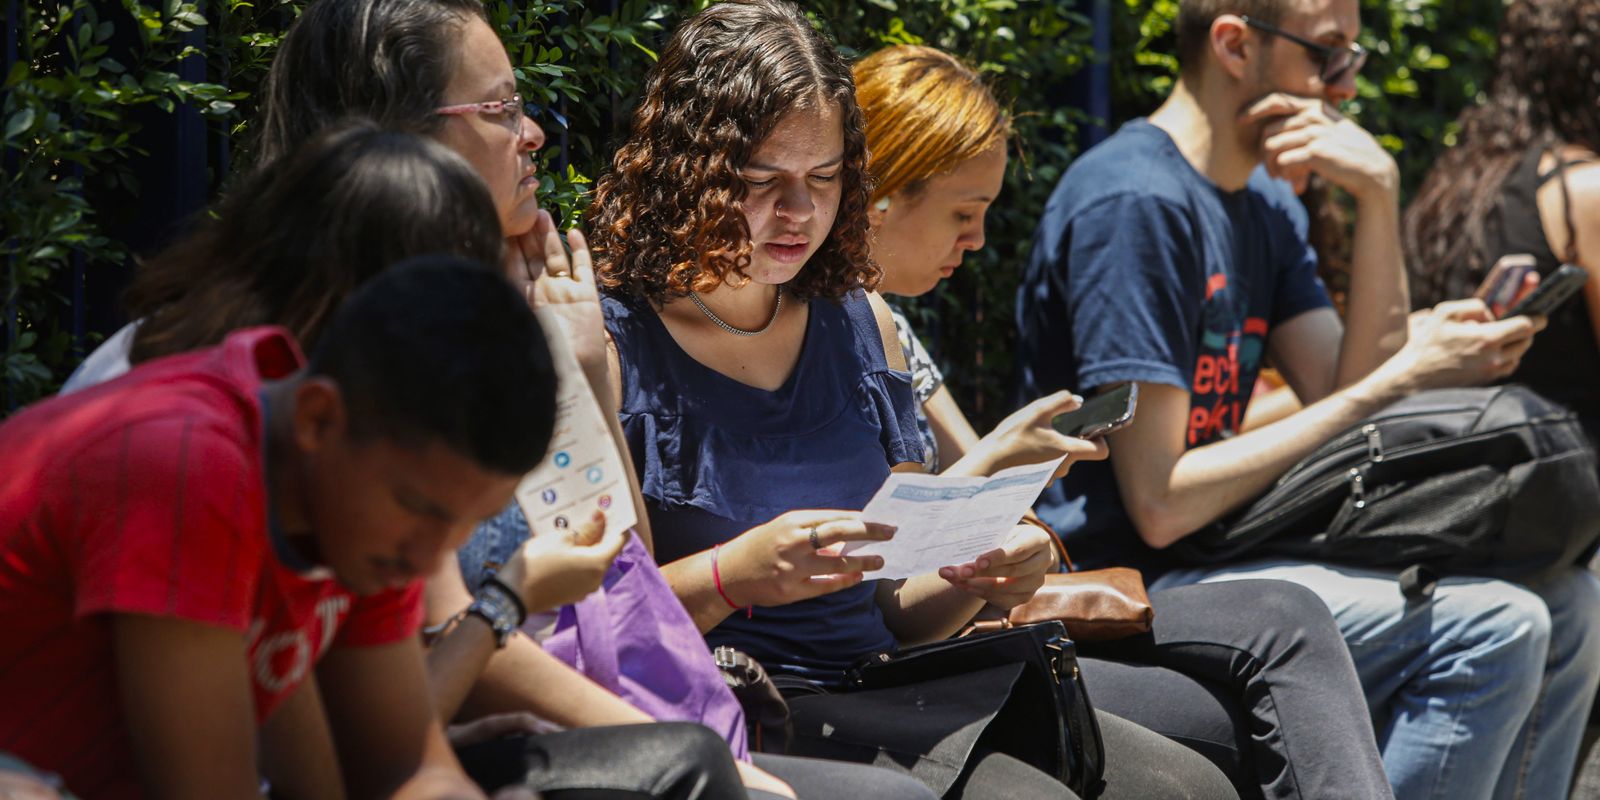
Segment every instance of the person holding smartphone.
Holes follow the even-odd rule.
[[[1132,425],[1111,435],[1111,459],[1076,471],[1043,493],[1038,509],[1087,563],[1137,564],[1155,588],[1262,578],[1291,580],[1315,592],[1330,608],[1348,645],[1379,734],[1385,769],[1397,796],[1409,798],[1561,797],[1565,795],[1600,667],[1600,584],[1577,567],[1536,585],[1467,576],[1447,576],[1427,600],[1410,601],[1399,591],[1399,571],[1289,558],[1262,558],[1221,565],[1188,566],[1166,549],[1260,496],[1301,459],[1360,420],[1420,390],[1485,384],[1512,374],[1545,322],[1540,316],[1495,319],[1480,299],[1447,300],[1408,327],[1411,304],[1400,242],[1399,168],[1374,136],[1338,109],[1356,96],[1356,75],[1366,58],[1356,0],[1309,5],[1276,0],[1181,0],[1175,27],[1181,71],[1171,93],[1148,118],[1134,120],[1076,159],[1060,179],[1037,229],[1018,297],[1019,359],[1027,392],[1047,392],[1065,384],[1090,393],[1130,380],[1140,384],[1140,410]],[[1304,210],[1296,196],[1315,174],[1349,195],[1355,208],[1350,285],[1342,321],[1318,278]],[[1256,377],[1268,361],[1281,372],[1305,408],[1251,430],[1243,425]]]
[[[1589,272],[1580,300],[1566,302],[1550,313],[1548,325],[1506,380],[1524,384],[1575,411],[1592,440],[1600,441],[1600,279],[1600,150],[1600,78],[1594,49],[1582,34],[1600,35],[1600,0],[1523,0],[1506,9],[1494,75],[1483,102],[1461,112],[1457,143],[1440,157],[1404,215],[1404,241],[1418,307],[1466,295],[1476,285],[1492,283],[1501,271],[1514,267],[1529,269],[1547,283],[1565,262]]]
[[[1312,593],[1281,581],[1251,581],[1230,586],[1200,585],[1151,593],[1155,613],[1153,633],[1110,644],[1078,643],[1081,664],[1095,705],[1188,744],[1220,765],[1246,796],[1325,798],[1390,796],[1353,667],[1327,609]],[[854,66],[876,186],[868,215],[874,231],[873,256],[885,273],[881,288],[886,294],[912,298],[929,292],[960,267],[966,254],[984,247],[984,215],[1002,191],[1011,131],[1008,116],[976,73],[953,56],[930,47],[898,45],[872,53]],[[1051,416],[1079,405],[1076,398],[1061,392],[1028,405],[981,440],[943,383],[943,377],[902,314],[895,312],[897,332],[913,376],[929,470],[986,449],[989,459],[1004,463],[1033,463],[1062,455],[1104,457],[1105,441],[1083,442],[1050,428]],[[1136,388],[1129,384],[1103,416],[1098,432],[1126,417]],[[1319,754],[1316,758],[1293,758],[1299,752]]]

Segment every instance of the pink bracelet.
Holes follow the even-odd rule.
[[[713,547],[712,574],[716,590],[721,597],[732,609],[737,610],[744,609],[747,618],[753,618],[753,606],[739,606],[727,595],[722,585],[718,563],[718,555],[722,544],[718,544]]]

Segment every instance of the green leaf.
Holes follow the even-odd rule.
[[[4,140],[8,141],[21,135],[32,127],[36,116],[34,109],[30,107],[26,107],[11,116],[7,119],[4,136]]]

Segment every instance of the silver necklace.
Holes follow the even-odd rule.
[[[715,324],[729,333],[740,336],[755,336],[767,332],[777,320],[783,304],[783,291],[781,286],[778,290],[776,303],[770,319],[764,326],[756,330],[747,330],[735,327],[722,320],[705,305],[696,292],[691,291],[689,295],[694,304]]]

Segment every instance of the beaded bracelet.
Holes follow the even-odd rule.
[[[718,544],[713,547],[712,556],[712,572],[714,584],[717,592],[730,608],[737,610],[745,610],[747,618],[753,618],[753,605],[741,606],[735,603],[726,593],[722,585],[718,563],[718,555],[722,544]]]

